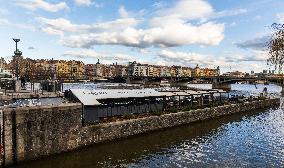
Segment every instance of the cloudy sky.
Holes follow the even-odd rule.
[[[270,26],[273,22],[284,23],[284,0],[160,0],[42,0],[0,0],[0,57],[10,58],[14,49],[12,38],[21,38],[20,48],[25,57],[52,59],[72,59],[81,60],[87,63],[95,63],[98,58],[104,63],[118,62],[122,64],[134,60],[143,63],[162,65],[178,65],[195,67],[197,63],[202,67],[212,67],[221,66],[221,72],[237,70],[249,72],[252,70],[259,71],[270,68],[266,64],[267,55],[265,51],[265,45],[271,31]]]

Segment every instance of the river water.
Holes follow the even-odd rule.
[[[53,167],[72,168],[115,167],[214,167],[284,167],[284,106],[270,109],[255,111],[223,117],[191,124],[179,127],[137,136],[109,143],[95,145],[72,152],[54,156],[39,160],[22,163],[15,167],[24,168],[33,168],[37,167],[44,168],[55,168]],[[245,92],[261,92],[265,86],[274,95],[277,95],[282,89],[274,85],[264,86],[265,85],[233,85],[233,90]]]

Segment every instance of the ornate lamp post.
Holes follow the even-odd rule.
[[[19,80],[19,59],[22,55],[22,53],[17,47],[17,43],[20,42],[20,39],[12,39],[15,41],[16,45],[16,50],[14,52],[14,56],[13,57],[15,58],[16,62],[16,79]]]

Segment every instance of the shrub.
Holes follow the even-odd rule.
[[[183,107],[183,111],[189,111],[193,109],[189,106],[188,106],[184,108]]]
[[[135,116],[132,114],[125,114],[124,117],[126,119],[131,119]]]
[[[169,109],[170,113],[177,113],[178,111],[178,109],[174,107],[173,107]]]
[[[159,116],[163,113],[160,111],[151,111],[150,113],[157,116]]]

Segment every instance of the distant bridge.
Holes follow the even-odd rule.
[[[157,84],[157,85],[161,83],[161,81],[166,80],[172,85],[175,86],[185,86],[189,83],[187,82],[198,81],[207,81],[212,84],[212,88],[215,89],[219,89],[230,90],[231,88],[231,84],[233,84],[237,82],[244,82],[253,83],[257,81],[262,81],[265,83],[271,83],[284,87],[284,78],[282,77],[240,77],[220,76],[215,76],[185,77],[152,77],[144,76],[146,77],[134,76],[129,76],[127,77],[121,77],[120,80],[122,80],[126,82],[126,83],[139,84]],[[115,81],[119,78],[113,78],[109,79]]]

